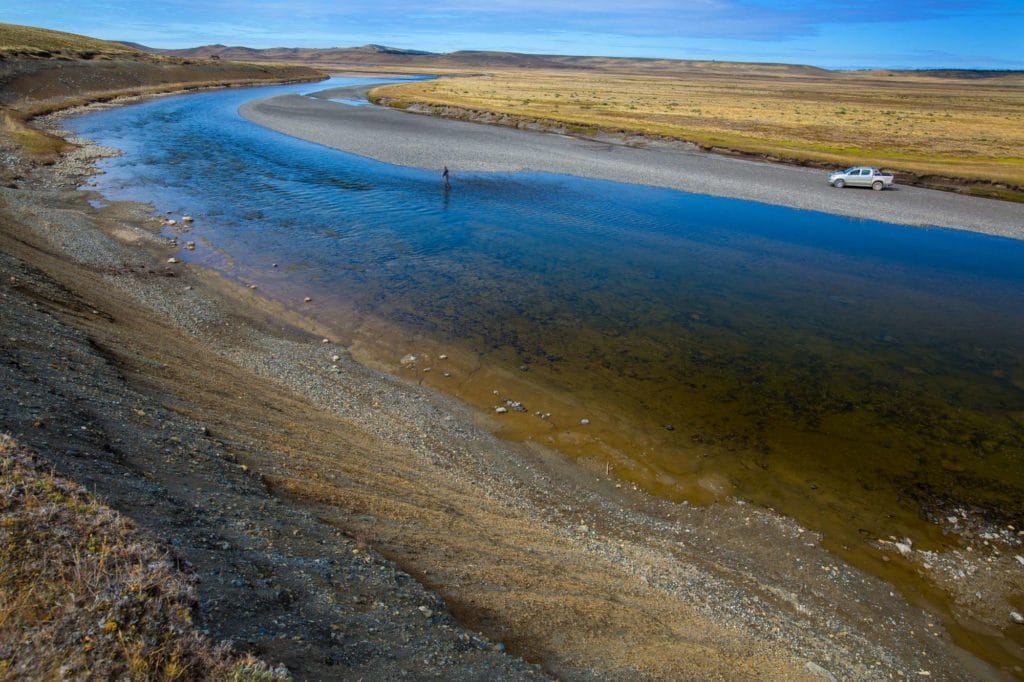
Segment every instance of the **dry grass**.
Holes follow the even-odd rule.
[[[784,70],[752,72],[692,69],[672,76],[648,73],[637,75],[596,71],[533,71],[519,69],[481,77],[450,78],[377,88],[373,95],[397,99],[396,106],[420,103],[498,112],[592,130],[621,131],[690,141],[707,148],[726,149],[804,163],[842,166],[854,164],[876,165],[922,176],[933,175],[1001,183],[1024,189],[1024,75],[971,79],[899,72],[840,73]]]
[[[132,55],[139,54],[138,50],[116,43],[74,34],[20,25],[0,23],[0,54],[17,54],[46,56],[54,54],[83,57],[89,57],[105,55]]]
[[[225,645],[215,645],[195,630],[195,594],[188,578],[175,569],[169,556],[142,536],[128,520],[96,501],[77,485],[40,471],[32,455],[6,436],[0,435],[0,600],[0,680],[30,679],[273,680],[288,676],[250,657],[233,658]]]
[[[16,144],[23,153],[31,157],[52,159],[61,153],[69,149],[72,145],[62,138],[30,126],[26,124],[24,116],[18,112],[0,107],[0,127],[5,135]]]

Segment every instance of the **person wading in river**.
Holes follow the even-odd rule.
[[[449,170],[446,165],[443,170],[442,175],[445,190],[450,190],[451,186],[449,180]]]

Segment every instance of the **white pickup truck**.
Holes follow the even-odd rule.
[[[847,169],[830,173],[827,180],[833,187],[840,188],[846,186],[869,187],[879,191],[892,185],[894,181],[894,176],[890,174],[884,174],[879,169],[870,167],[852,167]]]

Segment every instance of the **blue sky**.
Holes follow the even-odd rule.
[[[1024,69],[1024,0],[850,0],[844,3],[827,0],[509,0],[348,0],[0,0],[0,21],[37,26],[172,49],[214,43],[255,47],[345,47],[371,43],[441,52],[468,49],[553,53],[799,63],[835,68],[915,68],[934,67]]]

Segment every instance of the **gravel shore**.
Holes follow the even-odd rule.
[[[285,134],[396,165],[439,170],[448,165],[457,184],[458,172],[531,170],[678,189],[689,192],[750,200],[795,208],[908,225],[947,227],[1019,239],[1024,238],[1024,205],[900,185],[882,192],[853,188],[837,190],[827,185],[823,171],[708,154],[679,144],[644,142],[642,148],[617,140],[600,141],[419,115],[375,106],[350,106],[328,100],[366,98],[366,86],[325,90],[313,96],[286,95],[248,103],[239,110],[245,118]]]

